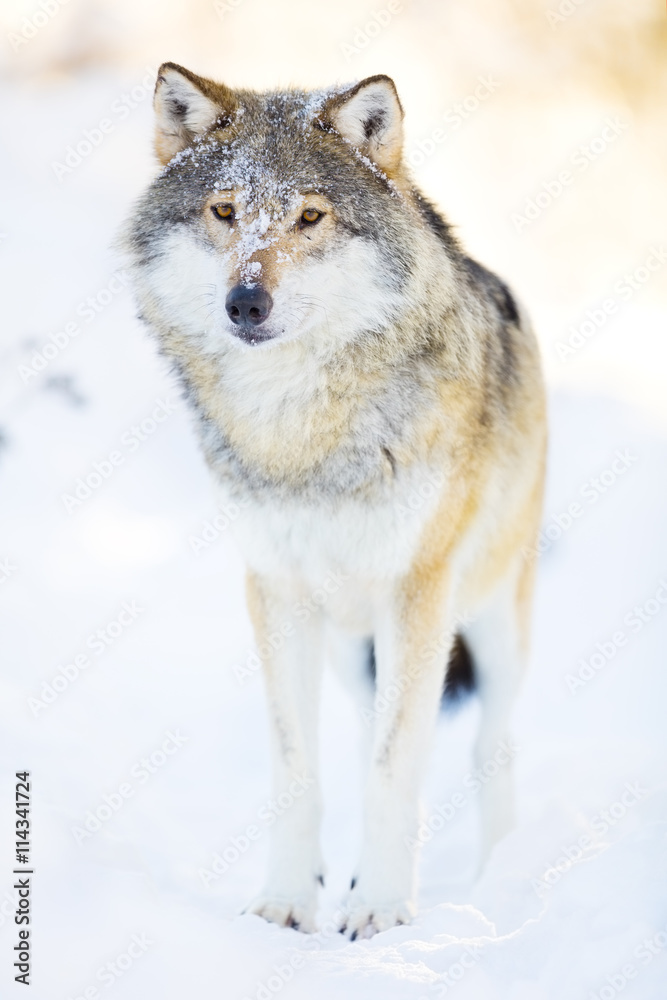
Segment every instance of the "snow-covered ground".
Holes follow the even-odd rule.
[[[477,254],[509,278],[535,314],[551,391],[551,448],[531,664],[514,720],[520,822],[476,882],[477,822],[471,751],[477,719],[475,700],[440,719],[424,795],[425,841],[421,859],[420,913],[415,923],[353,944],[331,931],[360,846],[361,777],[357,762],[365,723],[332,676],[325,688],[322,751],[326,806],[324,844],[329,873],[315,938],[237,914],[261,886],[268,842],[269,762],[261,678],[237,676],[254,648],[243,596],[243,566],[216,505],[187,411],[139,322],[109,243],[151,172],[149,88],[123,103],[147,72],[138,66],[2,86],[3,153],[2,268],[0,611],[3,620],[0,686],[0,995],[21,997],[23,986],[13,983],[13,791],[15,771],[31,770],[33,786],[33,994],[39,1000],[162,998],[412,1000],[450,996],[466,1000],[663,1000],[667,990],[667,729],[665,725],[667,609],[667,406],[664,402],[664,269],[637,272],[631,295],[615,287],[659,249],[665,218],[643,119],[585,171],[543,216],[519,231],[510,218],[618,108],[592,99],[553,108],[538,148],[515,175],[516,148],[503,146],[495,94],[462,132],[415,169]],[[450,99],[420,99],[420,81],[405,82],[410,149],[429,136]],[[52,167],[104,117],[114,126],[69,174]],[[618,306],[564,359],[556,349],[607,297]],[[626,213],[611,196],[628,171],[651,191],[628,192]],[[382,68],[362,62],[349,67],[339,51],[338,77],[356,76]],[[356,22],[347,7],[335,37],[353,40]],[[97,472],[100,484],[77,496],[77,481]],[[603,189],[612,219],[590,207]],[[475,87],[476,69],[457,95]]]

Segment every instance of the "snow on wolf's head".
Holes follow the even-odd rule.
[[[227,88],[167,62],[160,68],[155,92],[156,152],[164,167],[141,200],[126,233],[142,314],[156,329],[196,339],[207,351],[264,349],[286,340],[310,337],[315,345],[334,346],[348,343],[363,333],[383,330],[406,305],[406,290],[425,231],[434,236],[426,207],[415,198],[402,167],[402,109],[392,80],[378,75],[346,88],[312,92],[292,90],[261,93]]]

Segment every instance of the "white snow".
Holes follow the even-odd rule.
[[[454,179],[496,113],[489,107],[453,159],[445,189],[431,188],[458,222],[468,216],[475,251],[500,270],[503,239],[510,248],[504,273],[530,302],[543,343],[551,389],[551,449],[531,665],[514,718],[520,820],[476,882],[477,816],[469,775],[477,711],[475,700],[439,723],[424,795],[424,813],[435,829],[421,852],[420,912],[414,924],[353,944],[332,932],[330,923],[346,890],[359,847],[361,779],[357,761],[365,722],[332,677],[327,680],[323,712],[324,848],[329,868],[317,936],[311,938],[238,913],[261,887],[269,830],[258,814],[270,799],[270,764],[259,673],[240,683],[233,669],[253,653],[240,558],[225,528],[234,511],[219,512],[187,412],[169,375],[136,318],[127,288],[108,291],[118,262],[106,248],[151,173],[149,100],[145,101],[59,182],[50,167],[129,83],[109,71],[3,96],[5,137],[18,136],[3,156],[3,188],[12,192],[0,220],[3,293],[0,602],[2,613],[0,847],[0,994],[23,996],[12,975],[13,772],[32,770],[34,847],[34,998],[162,998],[410,1000],[451,996],[461,1000],[663,1000],[667,978],[667,913],[665,668],[667,552],[665,521],[667,446],[656,359],[664,356],[664,321],[655,289],[636,294],[567,369],[554,360],[553,344],[627,265],[609,249],[597,281],[549,288],[547,242],[500,229],[499,215],[471,208],[476,179],[448,206]],[[549,174],[537,167],[506,193],[505,218]],[[638,266],[651,247],[647,225],[626,254]],[[95,471],[100,481],[80,504],[62,501]],[[98,831],[83,837],[85,817],[106,804]],[[17,368],[34,363],[38,349],[46,366],[25,382]],[[213,880],[215,855],[240,857]],[[53,351],[44,347],[69,324],[78,326]],[[574,142],[563,123],[560,144],[568,152]],[[542,221],[548,230],[566,201]],[[497,233],[482,247],[484,227]]]

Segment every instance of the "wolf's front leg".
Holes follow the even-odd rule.
[[[273,757],[273,788],[278,818],[272,828],[268,874],[263,891],[246,909],[278,924],[308,931],[314,930],[318,885],[324,881],[319,836],[321,805],[317,773],[317,725],[322,653],[322,621],[319,611],[309,611],[304,604],[294,612],[302,593],[289,582],[248,574],[248,603],[262,660],[268,705]]]
[[[422,577],[407,581],[393,594],[382,614],[376,632],[377,692],[374,741],[365,802],[365,831],[362,853],[349,902],[350,910],[341,930],[353,938],[366,936],[410,920],[415,912],[416,876],[416,858],[409,845],[416,837],[419,819],[419,797],[421,782],[441,695],[447,656],[430,657],[424,651],[434,639],[441,648],[449,635],[446,576],[434,570],[425,581]]]

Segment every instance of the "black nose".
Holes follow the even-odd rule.
[[[269,293],[260,285],[249,287],[245,285],[239,284],[232,288],[228,294],[225,305],[227,313],[234,324],[241,326],[258,326],[266,320],[272,308],[272,299]]]

